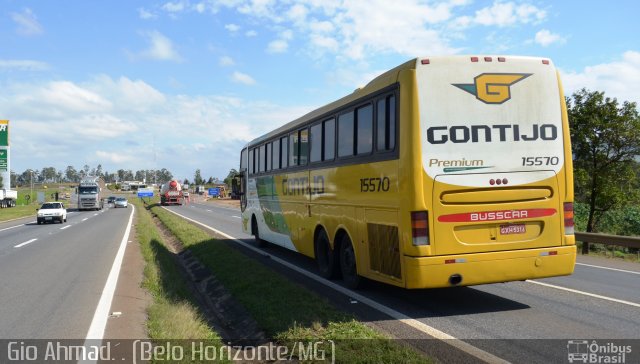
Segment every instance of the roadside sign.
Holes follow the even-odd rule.
[[[7,120],[0,120],[0,146],[9,146],[9,134],[8,127],[9,121]]]
[[[6,149],[0,149],[0,171],[3,172],[7,172],[8,170],[8,150]]]
[[[220,193],[220,189],[218,188],[209,188],[208,191],[208,195],[214,197],[218,197]]]
[[[139,189],[137,195],[139,197],[153,197],[154,195],[154,193],[153,188],[147,188],[143,189]]]

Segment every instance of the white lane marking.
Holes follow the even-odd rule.
[[[98,214],[99,213],[94,213],[93,217],[94,216],[97,216]]]
[[[510,363],[503,359],[467,343],[420,321],[411,318],[404,314],[357,293],[309,272],[277,257],[267,253],[216,229],[163,207],[167,211],[206,228],[255,252],[289,268],[339,292],[350,297],[399,321],[437,339],[446,340],[444,342],[483,361],[491,363]]]
[[[241,217],[239,216],[232,215],[233,218],[236,218],[241,219]]]
[[[4,231],[16,228],[21,226],[25,226],[27,224],[20,224],[22,225],[18,225],[2,229],[0,229],[0,233],[2,231]]]
[[[14,246],[14,248],[19,248],[26,245],[31,243],[39,239],[35,238],[27,241]]]
[[[90,327],[87,333],[84,345],[85,347],[96,346],[96,340],[99,340],[98,345],[101,345],[107,321],[109,315],[109,311],[115,291],[119,274],[132,225],[135,207],[132,208],[128,224],[113,263],[94,314]]]
[[[577,262],[574,264],[590,267],[604,269],[609,270],[622,272],[627,273],[640,275],[640,272],[627,270],[620,269],[607,267],[595,265],[588,264],[582,263],[577,263]]]
[[[87,218],[85,218],[81,220],[83,222],[89,219]]]
[[[68,226],[61,227],[60,230],[63,230],[71,227],[71,225],[66,225]]]
[[[555,285],[550,284],[537,281],[530,280],[526,280],[526,282],[532,283],[547,287],[566,291],[587,296],[601,299],[609,301],[623,304],[640,308],[640,303],[636,303],[609,297],[591,293],[573,289]]]
[[[212,212],[213,211],[209,209],[205,210],[208,212]]]

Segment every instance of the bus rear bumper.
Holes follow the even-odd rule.
[[[576,245],[498,252],[429,257],[404,257],[406,282],[406,288],[414,289],[427,288],[439,288],[455,286],[463,286],[523,280],[568,275],[573,273],[576,257]]]

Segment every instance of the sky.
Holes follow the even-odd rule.
[[[551,58],[560,72],[566,95],[583,88],[625,101],[640,102],[640,2],[633,0],[596,1],[588,0],[539,1],[535,0],[488,1],[470,0],[429,1],[407,0],[176,0],[170,1],[0,0],[0,120],[10,119],[11,170],[19,174],[28,169],[100,166],[108,172],[168,168],[176,178],[193,180],[196,168],[203,176],[224,179],[232,168],[238,168],[240,150],[246,142],[347,94],[387,70],[415,57],[443,55],[525,55]]]

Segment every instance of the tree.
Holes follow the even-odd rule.
[[[201,175],[201,173],[200,169],[198,169],[195,171],[194,182],[196,185],[200,185],[204,184],[204,181]]]
[[[156,171],[156,178],[158,183],[161,184],[169,181],[173,179],[173,177],[172,173],[165,168],[159,169],[161,170]]]
[[[46,183],[47,182],[51,182],[55,180],[57,173],[56,169],[53,167],[43,167],[42,170],[42,176]]]
[[[79,178],[78,173],[74,167],[72,166],[68,166],[65,171],[65,176],[68,182],[77,182]]]
[[[232,184],[232,180],[239,174],[237,170],[232,168],[227,176],[224,180],[223,182],[228,186],[231,186]]]
[[[588,204],[589,210],[586,232],[596,232],[598,220],[604,212],[624,205],[629,199],[629,186],[637,184],[634,157],[640,154],[640,119],[635,103],[625,101],[621,106],[615,98],[604,97],[604,92],[581,90],[574,93],[567,101],[568,112],[574,158],[575,191],[577,200]],[[588,253],[588,244],[584,243],[582,253]]]

